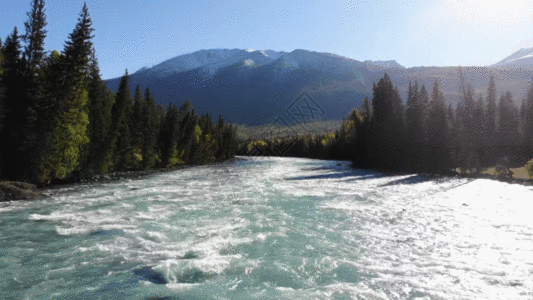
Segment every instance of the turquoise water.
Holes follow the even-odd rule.
[[[437,181],[415,175],[385,176],[379,173],[350,169],[347,162],[284,158],[244,158],[240,161],[220,165],[199,167],[162,174],[143,179],[109,184],[80,185],[48,191],[55,194],[46,199],[32,202],[14,201],[0,205],[0,299],[533,299],[533,188],[486,180],[450,179]]]

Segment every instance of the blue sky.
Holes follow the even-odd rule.
[[[104,79],[121,76],[127,67],[130,74],[144,66],[151,66],[173,57],[203,49],[220,48],[236,48],[269,49],[288,52],[299,49],[334,53],[358,60],[395,60],[406,67],[423,66],[491,65],[523,47],[533,47],[533,0],[478,0],[394,1],[390,0],[270,1],[244,0],[218,1],[134,1],[115,0],[97,1],[87,0],[95,31],[94,43]],[[47,0],[46,5],[48,34],[45,45],[46,50],[62,50],[69,34],[73,30],[84,2],[80,0]],[[26,14],[31,8],[31,0],[0,0],[0,35],[3,41],[16,25],[23,34]]]

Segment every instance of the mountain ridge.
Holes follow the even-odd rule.
[[[236,49],[212,49],[202,50],[172,58],[150,68],[143,68],[130,75],[132,94],[135,87],[139,84],[142,89],[149,87],[158,102],[166,106],[171,103],[178,106],[189,99],[198,112],[224,116],[227,121],[250,125],[259,125],[269,122],[278,115],[289,121],[291,117],[285,109],[305,91],[326,112],[323,117],[327,120],[336,120],[344,118],[352,108],[359,108],[365,97],[371,99],[373,86],[387,73],[397,87],[405,102],[408,83],[418,81],[419,87],[425,85],[428,92],[432,89],[434,82],[438,83],[449,103],[457,103],[461,98],[461,93],[457,92],[462,84],[470,86],[476,97],[486,91],[490,77],[495,76],[498,91],[511,91],[517,100],[524,96],[533,75],[531,68],[519,68],[508,71],[514,66],[460,67],[417,67],[405,68],[394,60],[380,61],[360,61],[336,54],[298,49],[288,52],[268,50]],[[120,78],[106,79],[106,85],[114,91],[118,90]],[[464,74],[464,82],[461,84],[460,73]]]

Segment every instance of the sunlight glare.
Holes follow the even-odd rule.
[[[532,6],[530,1],[526,0],[509,0],[505,1],[495,0],[444,0],[444,7],[445,14],[452,17],[459,25],[464,26],[473,27],[483,31],[492,29],[498,31],[504,27],[508,29],[524,26],[531,22],[531,16]]]

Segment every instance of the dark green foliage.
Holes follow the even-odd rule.
[[[65,63],[68,74],[75,75],[68,80],[78,80],[78,77],[84,75],[88,75],[89,71],[89,65],[90,55],[93,48],[92,39],[94,36],[91,35],[94,30],[92,27],[92,23],[86,3],[85,3],[75,28],[73,32],[69,35],[69,39],[66,43],[64,51],[65,57],[64,63]]]
[[[523,143],[525,152],[524,154],[528,157],[533,157],[533,83],[528,91],[526,99],[523,101],[525,102],[524,109],[524,138]]]
[[[155,103],[155,100],[151,94],[150,90],[148,87],[145,92],[145,98],[141,109],[142,113],[139,117],[139,122],[141,125],[141,137],[142,165],[143,170],[147,169],[155,165],[158,158],[156,146],[158,129],[159,129],[159,121],[157,107]]]
[[[484,118],[485,120],[484,125],[483,146],[485,147],[486,155],[486,164],[490,165],[494,163],[495,159],[495,146],[497,138],[496,119],[497,108],[496,103],[496,88],[495,81],[493,77],[491,77],[488,88],[486,101],[487,105]]]
[[[370,128],[371,139],[369,149],[373,149],[368,153],[371,158],[370,162],[381,168],[390,169],[407,168],[405,158],[408,154],[408,146],[405,140],[404,121],[404,112],[400,96],[387,74],[382,78],[374,88],[374,96],[372,100],[373,112],[372,122]]]
[[[450,139],[447,116],[444,96],[441,91],[437,82],[435,82],[432,93],[431,101],[429,104],[428,131],[427,138],[428,136],[427,167],[433,171],[439,171],[448,169],[451,165],[450,156]]]
[[[161,167],[167,167],[172,165],[176,150],[176,142],[177,144],[176,135],[178,134],[179,122],[179,116],[178,111],[176,107],[171,104],[168,109],[164,120],[161,129],[161,135],[159,143],[161,151]]]
[[[82,176],[88,176],[105,173],[109,169],[110,155],[111,151],[108,145],[106,145],[106,139],[114,139],[109,136],[110,132],[111,118],[111,111],[114,101],[114,96],[110,90],[106,87],[105,83],[101,78],[98,62],[95,53],[94,48],[91,53],[90,62],[90,70],[88,80],[89,104],[88,112],[89,116],[89,123],[87,131],[90,140],[85,149],[83,156],[83,166],[81,169]]]
[[[21,100],[24,94],[24,65],[21,56],[21,46],[17,28],[15,27],[12,33],[6,39],[3,51],[3,60],[2,64],[3,74],[1,75],[2,95],[5,114],[3,129],[1,133],[1,141],[2,147],[0,148],[2,161],[3,177],[12,180],[20,179],[22,175],[24,162],[24,158],[21,152],[24,134],[23,129],[26,125],[27,115],[27,107],[25,102]]]
[[[116,133],[117,131],[115,150],[113,162],[115,170],[126,170],[132,168],[133,156],[133,151],[131,143],[131,131],[129,125],[129,117],[132,112],[133,100],[130,92],[129,77],[127,69],[122,79],[118,92],[117,92],[115,101],[116,107],[114,106],[112,110],[112,116],[118,118],[112,126],[116,124]]]
[[[48,56],[44,53],[44,46],[46,19],[43,0],[33,0],[26,27],[24,54],[21,50],[20,38],[16,27],[4,43],[0,42],[0,155],[0,175],[6,179],[31,181],[40,184],[58,180],[81,179],[108,172],[150,168],[161,165],[168,166],[184,163],[197,163],[233,157],[235,150],[235,128],[224,123],[215,125],[209,115],[197,116],[190,102],[186,102],[179,111],[172,106],[166,114],[163,105],[157,105],[148,88],[143,99],[141,88],[137,86],[134,103],[131,97],[128,72],[123,76],[118,93],[111,92],[102,79],[92,42],[92,23],[86,4],[82,10],[78,23],[69,38],[62,53],[54,51]]]
[[[26,32],[22,39],[26,42],[24,56],[27,73],[34,73],[41,68],[45,57],[44,44],[44,39],[45,41],[47,31],[44,29],[47,24],[44,6],[45,4],[44,0],[34,0],[32,3],[32,11],[27,13],[29,19],[25,24]]]
[[[498,138],[497,142],[499,158],[502,158],[519,155],[519,147],[521,140],[519,132],[519,126],[518,111],[512,100],[512,96],[510,92],[507,92],[500,97],[498,108]]]

